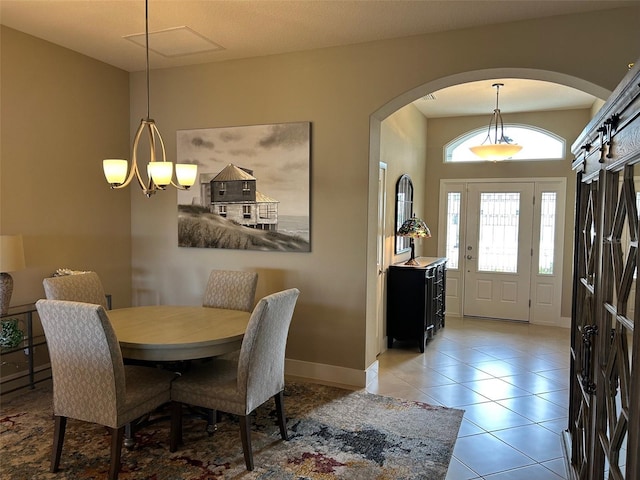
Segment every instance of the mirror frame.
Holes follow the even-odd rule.
[[[396,184],[396,198],[395,221],[395,254],[403,253],[410,250],[410,238],[396,235],[398,231],[404,222],[412,216],[413,212],[413,185],[409,174],[402,174],[399,178]]]

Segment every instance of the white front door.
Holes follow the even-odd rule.
[[[524,321],[529,321],[530,301],[530,285],[532,254],[532,237],[534,183],[469,183],[467,194],[466,240],[462,248],[463,267],[465,271],[464,280],[464,315]]]

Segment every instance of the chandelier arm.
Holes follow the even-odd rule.
[[[138,171],[136,153],[138,142],[143,130],[144,126],[144,122],[141,122],[138,128],[134,139],[131,166],[127,177],[123,183],[118,185],[111,185],[110,189],[121,189],[126,187],[130,184],[134,177],[137,177],[138,182],[141,188],[146,189]]]
[[[504,138],[504,129],[503,122],[500,110],[496,109],[494,112],[495,120],[496,118],[495,125],[495,131],[496,129],[495,138],[495,144],[501,143]],[[498,129],[500,129],[500,136],[498,136]]]
[[[147,133],[149,140],[149,151],[150,157],[149,163],[155,160],[155,143],[154,128],[157,132],[157,128],[153,120],[147,119],[144,121],[146,128]],[[146,189],[143,183],[140,183],[146,195],[149,196],[154,193],[157,189],[163,190],[163,188],[159,186],[154,182],[152,176],[147,168],[147,173],[148,181]],[[142,182],[141,176],[138,170],[138,176],[140,181]]]
[[[148,179],[148,183],[145,184],[145,182],[141,175],[140,170],[137,164],[137,153],[140,139],[144,130],[146,130],[150,135],[150,129],[148,121],[143,118],[137,132],[134,140],[133,147],[133,158],[132,162],[135,167],[135,174],[137,178],[138,183],[141,188],[146,196],[149,197],[154,194],[157,188],[153,182],[147,171]]]
[[[151,127],[154,131],[161,148],[162,154],[162,162],[167,162],[166,157],[166,150],[164,142],[160,133],[155,123],[151,123]],[[185,187],[173,181],[173,173],[170,182],[170,184],[174,187],[181,190],[188,190],[190,187]],[[154,138],[154,154],[155,152],[155,147],[156,143]],[[159,188],[164,190],[164,187],[156,187]]]
[[[484,145],[487,141],[490,143],[491,143],[491,127],[493,119],[493,115],[490,119],[489,125],[488,127],[486,136],[480,144],[480,145]]]

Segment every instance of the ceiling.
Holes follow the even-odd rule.
[[[198,0],[149,0],[150,68],[164,68],[268,55],[351,44],[535,18],[637,5],[638,1],[598,0],[564,1],[515,0]],[[145,69],[144,35],[145,25],[145,5],[143,0],[0,0],[0,22],[4,25],[68,48],[131,72]],[[466,107],[464,113],[491,113],[495,103],[495,93],[490,81],[465,85],[462,91],[441,91],[435,103],[415,104],[429,116],[459,115],[446,104]],[[545,107],[540,100],[549,97],[570,99],[581,107],[594,100],[574,91],[552,92],[553,84],[542,85],[535,81],[505,80],[506,87],[500,91],[501,109],[506,113],[534,98],[537,110]],[[440,104],[436,114],[428,111]],[[475,99],[484,100],[474,108]]]

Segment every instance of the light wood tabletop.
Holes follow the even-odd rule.
[[[197,359],[220,355],[240,349],[241,344],[250,316],[250,312],[203,307],[185,306],[169,306],[162,305],[134,307],[110,310],[107,313],[117,336],[124,358],[154,361],[173,361]]]

